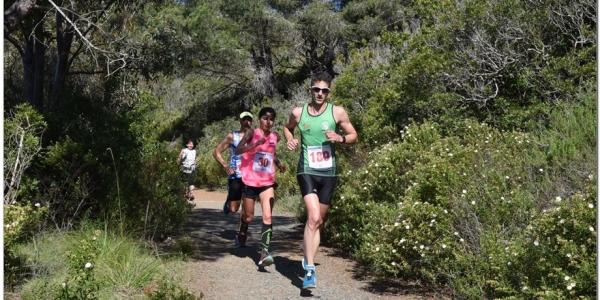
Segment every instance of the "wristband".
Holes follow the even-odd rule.
[[[346,143],[346,136],[342,136],[342,142],[340,143]]]

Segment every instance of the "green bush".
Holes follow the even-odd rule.
[[[26,260],[31,267],[31,272],[37,275],[22,284],[20,295],[25,299],[142,299],[146,298],[157,299],[199,299],[184,288],[176,284],[181,265],[176,258],[167,260],[153,256],[151,251],[129,237],[97,229],[93,224],[83,224],[81,229],[70,233],[48,234],[37,237],[32,242],[17,247],[18,254]]]
[[[111,219],[126,224],[125,228],[143,229],[144,235],[149,238],[148,234],[152,234],[175,230],[180,228],[186,220],[187,215],[191,208],[181,193],[186,184],[182,181],[179,167],[173,161],[173,153],[167,149],[167,143],[156,142],[147,144],[144,148],[144,152],[140,153],[140,162],[130,162],[130,167],[120,176],[125,183],[120,194],[111,194],[116,199],[121,198],[121,201],[113,201],[113,206],[109,215]]]
[[[464,285],[470,288],[484,284],[486,260],[485,254],[487,239],[492,236],[496,239],[508,239],[531,219],[529,213],[535,206],[534,198],[526,188],[537,181],[539,174],[527,172],[533,165],[537,167],[541,162],[527,160],[526,152],[534,148],[527,135],[519,133],[502,133],[486,125],[468,119],[459,127],[451,129],[455,134],[446,138],[441,134],[449,128],[442,129],[436,124],[429,122],[405,128],[402,132],[403,142],[384,145],[370,152],[368,165],[354,172],[350,171],[344,173],[338,194],[340,199],[335,201],[328,221],[333,241],[351,251],[357,260],[371,266],[374,273],[417,277],[436,282],[448,282],[452,285]],[[470,291],[462,290],[465,296],[477,298]]]
[[[597,222],[596,218],[597,192],[595,176],[591,176],[586,182],[585,190],[566,199],[557,196],[550,207],[533,214],[532,221],[521,235],[496,250],[489,260],[490,276],[488,281],[489,295],[496,299],[541,299],[595,299],[597,284],[596,280],[597,238]]]
[[[4,267],[4,281],[5,287],[9,288],[21,282],[28,272],[27,265],[23,258],[18,255],[15,251],[15,247],[31,238],[31,237],[42,229],[42,225],[48,213],[48,207],[43,206],[39,203],[32,205],[26,205],[16,204],[3,206],[4,211],[3,218]]]

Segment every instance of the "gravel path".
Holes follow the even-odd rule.
[[[303,291],[301,287],[304,274],[301,265],[302,254],[301,245],[304,225],[299,223],[293,216],[283,214],[277,211],[276,204],[273,219],[273,233],[270,252],[274,258],[275,264],[260,270],[257,264],[260,254],[261,209],[259,204],[256,205],[256,215],[249,228],[247,246],[242,248],[237,248],[234,243],[239,213],[227,215],[223,215],[222,208],[226,195],[219,192],[208,192],[204,190],[195,190],[195,207],[183,233],[190,237],[196,254],[192,256],[186,267],[185,276],[190,280],[183,285],[198,295],[202,292],[206,299],[301,299],[305,298],[326,299],[433,299],[434,292],[421,286],[398,281],[392,282],[372,282],[364,278],[360,278],[360,273],[353,262],[336,253],[335,249],[321,246],[315,259],[317,274],[317,289]]]

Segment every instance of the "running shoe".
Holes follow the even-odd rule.
[[[230,213],[230,211],[228,205],[228,201],[226,200],[223,206],[223,211],[225,215],[231,214]]]
[[[316,274],[314,266],[310,266],[306,269],[302,288],[305,289],[312,289],[316,288]]]
[[[272,258],[268,252],[263,251],[262,250],[260,259],[258,263],[258,266],[265,267],[273,264],[274,262],[273,258]]]
[[[240,233],[238,233],[235,238],[235,243],[237,247],[242,247],[246,246],[246,242],[247,238],[246,234]]]

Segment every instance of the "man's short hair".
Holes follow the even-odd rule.
[[[328,83],[328,86],[331,86],[332,78],[330,74],[324,71],[321,71],[314,73],[311,78],[310,85],[313,86],[315,82],[319,81],[323,81]]]

